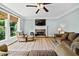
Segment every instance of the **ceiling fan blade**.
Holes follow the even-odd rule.
[[[43,3],[43,5],[46,5],[51,4],[53,3]]]
[[[36,15],[38,13],[40,9],[39,8],[36,12]]]
[[[35,5],[26,5],[26,7],[38,7]]]
[[[47,12],[49,12],[47,8],[45,7],[42,8]]]

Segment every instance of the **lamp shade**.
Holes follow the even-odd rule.
[[[61,31],[63,29],[59,28],[58,27],[58,31]]]

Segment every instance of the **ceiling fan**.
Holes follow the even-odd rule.
[[[44,6],[52,3],[37,3],[37,5],[26,5],[26,7],[36,7],[37,8],[36,15],[40,10],[41,8],[45,10],[45,12],[49,12],[49,10]]]

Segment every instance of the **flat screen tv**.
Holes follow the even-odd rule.
[[[39,19],[35,20],[35,25],[38,26],[45,26],[46,24],[46,20],[44,19]]]

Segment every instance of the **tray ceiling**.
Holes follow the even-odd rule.
[[[54,3],[47,5],[45,5],[46,7],[49,11],[50,12],[45,12],[45,11],[41,9],[42,10],[38,12],[38,14],[35,13],[37,9],[38,8],[32,7],[27,7],[25,6],[31,4],[34,5],[36,4],[32,3],[3,3],[4,5],[11,9],[19,14],[20,14],[25,17],[30,18],[44,18],[48,17],[49,18],[54,17],[52,18],[59,17],[61,15],[62,15],[71,9],[79,5],[79,3]]]

